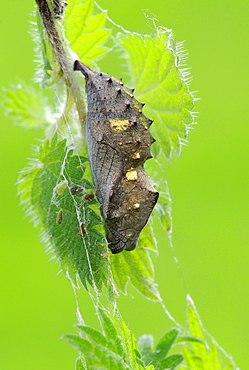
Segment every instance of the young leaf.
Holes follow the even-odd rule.
[[[227,367],[226,365],[222,370],[235,370],[233,369],[238,370],[240,370],[236,367],[237,368],[234,368],[232,360],[230,360],[228,364],[227,363]]]
[[[177,46],[173,32],[162,27],[157,29],[156,37],[133,34],[119,34],[118,41],[121,45],[124,51],[127,65],[132,79],[131,83],[136,89],[136,97],[145,103],[145,114],[156,122],[151,127],[152,136],[156,138],[158,146],[161,149],[157,159],[161,162],[176,157],[180,154],[181,145],[181,141],[186,139],[189,125],[193,123],[193,118],[191,112],[193,108],[193,97],[189,91],[184,73],[180,70]]]
[[[149,256],[149,252],[144,248],[138,247],[131,253],[127,252],[121,253],[115,255],[111,255],[111,265],[114,281],[118,289],[124,293],[126,293],[126,287],[129,280],[130,280],[133,286],[142,294],[146,297],[152,300],[159,300],[160,296],[158,291],[157,286],[154,281],[154,277],[153,266],[151,260]]]
[[[188,298],[187,315],[188,319],[189,329],[191,334],[196,337],[204,339],[204,335],[202,327],[202,324],[200,320],[196,309],[193,302],[189,296]]]
[[[181,362],[180,359],[181,355],[177,355],[177,358],[173,357],[167,363],[165,357],[173,344],[177,338],[178,332],[176,329],[172,329],[165,334],[159,341],[156,347],[154,352],[152,352],[153,342],[153,337],[150,335],[143,335],[139,338],[138,342],[142,355],[143,362],[147,365],[152,364],[157,367],[157,366],[161,366],[160,369],[164,369],[164,363],[168,364],[172,360],[171,368],[177,362],[177,366]]]
[[[201,339],[195,337],[189,336],[182,336],[180,335],[176,338],[175,343],[195,342],[200,343],[204,344],[202,343],[205,342]]]
[[[118,311],[112,314],[106,310],[100,310],[102,324],[106,333],[110,338],[115,339],[117,349],[119,354],[126,359],[126,364],[129,365],[132,370],[135,369],[139,370],[144,368],[144,364],[141,358],[141,355],[134,335],[128,328],[122,317]]]
[[[187,347],[183,347],[182,352],[183,350],[184,359],[188,369],[191,370],[205,370],[204,363],[205,359],[204,357],[202,358],[194,354],[195,353],[188,348]]]
[[[131,369],[135,369],[139,370],[144,369],[144,363],[142,359],[141,360],[141,355],[134,334],[130,331],[125,322],[122,318],[120,314],[117,317],[117,319],[116,324],[119,329],[119,336],[123,339],[122,343],[125,350],[127,363],[130,365]]]
[[[117,370],[132,370],[124,361],[120,356],[100,344],[93,346],[90,342],[85,339],[73,334],[68,334],[63,337],[66,339],[72,344],[72,346],[76,348],[85,359],[87,364],[99,368],[103,368]]]
[[[142,355],[142,358],[145,364],[148,365],[152,362],[152,351],[154,344],[154,339],[152,335],[144,334],[138,338],[138,345]]]
[[[186,365],[188,370],[208,370],[210,369],[215,370],[226,369],[226,367],[231,370],[239,370],[233,360],[228,356],[225,353],[217,344],[211,336],[207,335],[204,329],[200,319],[197,311],[191,298],[188,296],[187,314],[190,333],[190,338],[187,336],[188,341],[188,345],[184,344],[182,346],[182,351]],[[184,337],[182,338],[180,337],[177,342],[184,341]],[[211,344],[209,343],[211,338]],[[191,337],[192,335],[195,337]],[[182,369],[181,367],[178,369]],[[197,339],[202,338],[199,340]]]
[[[107,340],[102,333],[90,327],[85,325],[80,325],[80,324],[76,326],[80,331],[88,335],[88,336],[91,340],[104,346],[106,346],[108,345],[108,341]]]
[[[160,192],[160,194],[157,205],[156,206],[156,211],[160,220],[161,224],[166,231],[170,233],[171,231],[172,226],[171,213],[171,201],[169,193],[164,192]]]
[[[103,57],[110,49],[104,45],[109,37],[111,30],[105,28],[107,13],[106,11],[94,15],[94,0],[88,0],[82,1],[78,0],[73,0],[68,3],[66,10],[65,23],[66,35],[71,45],[72,49],[84,63],[96,69],[96,61]]]
[[[149,353],[151,353],[154,345],[154,339],[152,335],[148,334],[142,334],[138,339],[138,345],[140,349],[141,353],[143,356]]]
[[[32,86],[23,82],[19,84],[11,87],[5,91],[4,107],[9,118],[13,119],[16,124],[25,127],[31,128],[36,127],[42,127],[50,125],[54,122],[54,118],[52,108],[49,103],[47,98],[39,91],[38,91]]]
[[[72,148],[67,148],[65,140],[59,142],[57,135],[50,141],[46,141],[41,145],[36,160],[31,167],[23,172],[19,179],[19,191],[21,195],[22,202],[26,202],[26,207],[36,220],[40,219],[44,235],[43,238],[47,245],[49,245],[59,260],[64,271],[69,273],[69,275],[74,282],[78,275],[84,285],[87,289],[87,283],[96,288],[101,289],[107,278],[107,261],[103,256],[103,246],[105,243],[104,237],[95,227],[101,224],[101,217],[91,209],[91,205],[96,204],[96,200],[84,201],[80,195],[73,195],[70,191],[70,187],[75,184],[85,189],[93,189],[88,180],[84,179],[84,165],[86,158],[81,156],[72,154]]]
[[[93,347],[91,343],[85,339],[84,338],[80,338],[78,335],[72,334],[68,334],[63,337],[66,339],[81,353],[87,352],[88,353],[93,353]]]
[[[150,249],[156,251],[157,251],[157,242],[154,234],[153,225],[153,221],[152,216],[149,220],[149,221],[142,231],[139,237],[138,244],[138,246],[142,247],[146,249]]]
[[[173,329],[166,333],[159,341],[156,347],[155,351],[152,355],[153,362],[154,366],[156,364],[163,359],[167,354],[175,340],[177,338],[178,332],[176,329]]]
[[[103,333],[100,332],[88,326],[80,324],[76,325],[80,332],[84,337],[77,335],[66,335],[65,337],[82,355],[89,369],[92,369],[91,366],[97,369],[102,369],[102,365],[105,369],[116,370],[143,370],[145,367],[134,336],[125,323],[118,311],[112,314],[109,310],[99,307],[98,312],[101,325],[103,329]]]
[[[183,356],[179,354],[175,354],[173,355],[172,355],[163,360],[156,365],[156,369],[159,370],[164,370],[168,369],[172,370],[176,368],[183,360]]]
[[[86,370],[85,366],[83,365],[82,358],[80,357],[78,357],[75,364],[75,370]]]

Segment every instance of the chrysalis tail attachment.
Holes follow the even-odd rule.
[[[86,79],[86,88],[88,107],[85,129],[93,181],[96,188],[96,193],[104,223],[109,248],[114,254],[126,250],[133,250],[136,246],[139,235],[147,222],[157,201],[159,193],[153,187],[150,179],[143,169],[144,162],[151,157],[150,146],[155,141],[148,130],[152,122],[142,112],[143,104],[135,99],[132,90],[124,86],[121,80],[116,79],[108,74],[95,71],[80,61],[75,61],[73,70],[80,70]]]
[[[74,67],[73,69],[74,71],[77,70],[81,71],[85,78],[88,78],[87,69],[89,69],[91,68],[87,66],[81,62],[77,60],[74,63]]]

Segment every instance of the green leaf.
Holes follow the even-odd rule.
[[[77,349],[80,353],[85,353],[83,352],[90,353],[88,352],[93,353],[93,347],[91,343],[87,340],[83,338],[81,338],[77,335],[73,334],[66,334],[68,335],[64,335],[63,338],[67,339],[73,347]]]
[[[129,365],[130,365],[131,369],[138,369],[136,370],[144,369],[144,364],[141,358],[141,355],[134,334],[130,331],[125,322],[122,318],[120,314],[118,317],[117,324],[119,335],[123,339],[122,343],[124,347],[126,355],[126,360]]]
[[[102,346],[99,344],[95,346],[94,352],[95,354],[98,358],[100,362],[100,365],[103,366],[108,369],[119,370],[131,370],[131,369],[127,363],[126,365],[125,359],[122,358],[118,355],[107,348]]]
[[[126,293],[126,287],[129,280],[136,289],[147,298],[154,300],[160,300],[160,296],[154,279],[153,265],[149,256],[149,252],[144,248],[138,247],[130,253],[125,251],[121,253],[115,255],[111,255],[111,265],[114,281],[118,289],[124,293]]]
[[[80,357],[78,357],[75,364],[75,370],[86,370],[85,366],[83,365],[82,358]]]
[[[107,338],[109,338],[108,343],[111,341],[116,344],[113,350],[117,353],[122,357],[126,359],[126,364],[130,366],[130,369],[138,369],[136,370],[144,369],[144,364],[141,359],[141,355],[134,335],[128,328],[120,313],[116,309],[115,313],[111,313],[107,310],[100,309],[100,315],[103,328]]]
[[[152,351],[154,343],[154,339],[152,335],[144,334],[138,338],[138,345],[140,349],[142,356],[143,362],[144,360],[145,365],[149,365],[152,361]]]
[[[94,0],[88,0],[83,1],[79,0],[73,0],[68,3],[66,10],[65,23],[66,34],[67,38],[71,44],[72,49],[85,64],[96,68],[96,61],[103,57],[110,49],[104,45],[111,34],[111,30],[105,28],[106,19],[107,15],[106,11],[94,15]]]
[[[188,85],[186,81],[186,77],[179,67],[179,59],[178,50],[174,35],[172,31],[162,27],[159,27],[155,36],[145,36],[129,33],[124,35],[120,33],[117,42],[121,43],[125,56],[128,68],[132,79],[131,83],[136,89],[135,97],[146,104],[144,110],[146,115],[155,121],[151,128],[152,135],[156,138],[157,144],[160,148],[160,153],[157,157],[160,162],[174,158],[180,154],[181,142],[186,140],[189,125],[193,124],[193,118],[191,112],[193,108],[193,96],[190,94]]]
[[[183,360],[183,356],[179,354],[175,354],[168,357],[157,364],[156,369],[159,370],[163,370],[168,369],[172,370],[178,366]]]
[[[207,354],[207,358],[206,363],[209,363],[211,368],[215,370],[217,369],[218,370],[222,367],[220,360],[219,352],[216,344],[213,340],[211,346],[209,353]]]
[[[36,90],[32,85],[28,85],[23,82],[17,85],[13,85],[8,89],[5,90],[5,99],[3,103],[6,112],[9,118],[13,120],[15,124],[25,127],[31,128],[36,127],[43,127],[51,124],[55,122],[54,113],[47,99],[41,92]]]
[[[97,369],[102,369],[101,366],[107,369],[113,370],[117,369],[134,370],[140,370],[145,369],[137,343],[133,334],[128,328],[118,311],[111,313],[107,308],[99,307],[98,310],[98,314],[103,332],[102,333],[88,326],[80,324],[76,325],[83,337],[76,335],[66,335],[65,337],[82,355],[89,369],[93,368],[90,366],[97,366]]]
[[[140,349],[141,353],[143,356],[149,353],[151,353],[154,345],[154,337],[152,335],[148,334],[144,334],[138,338],[138,345]]]
[[[189,336],[182,336],[180,335],[176,338],[175,343],[195,342],[200,343],[202,343],[203,345],[204,341],[203,340],[195,337]]]
[[[80,331],[88,335],[90,339],[97,343],[102,344],[100,345],[106,346],[108,345],[108,341],[107,340],[102,333],[90,327],[85,325],[80,325],[80,324],[76,326]]]
[[[183,347],[183,351],[184,359],[189,370],[205,370],[204,363],[205,358],[203,357],[196,356],[195,353],[188,348],[187,347]]]
[[[121,357],[105,347],[100,344],[93,346],[90,342],[85,339],[73,334],[68,334],[63,337],[68,340],[74,348],[76,348],[81,354],[81,355],[85,357],[86,362],[93,366],[97,366],[101,367],[103,366],[108,369],[119,370],[131,370]]]
[[[191,298],[189,296],[188,301],[187,312],[188,322],[190,333],[194,336],[199,338],[204,339],[204,335],[201,322],[198,314],[193,302]]]
[[[177,338],[178,332],[176,329],[173,329],[166,333],[159,341],[156,347],[155,351],[152,355],[153,363],[154,365],[158,363],[157,362],[161,361],[167,354],[175,340]]]
[[[79,185],[86,189],[93,188],[89,181],[84,178],[84,165],[86,162],[86,158],[79,155],[73,155],[72,149],[66,147],[65,140],[59,141],[57,135],[50,141],[46,141],[42,144],[37,152],[37,158],[29,168],[23,171],[19,179],[19,191],[21,195],[21,199],[29,213],[32,213],[33,219],[42,224],[43,235],[43,239],[58,258],[65,273],[69,273],[70,278],[76,283],[77,276],[79,276],[82,283],[87,289],[87,283],[97,289],[101,289],[102,285],[106,283],[108,260],[103,256],[105,241],[103,235],[95,228],[102,224],[101,217],[92,210],[91,205],[96,205],[96,200],[84,201],[81,195],[72,195],[70,191],[70,187],[75,184]],[[63,183],[64,193],[62,190]]]
[[[171,214],[171,201],[170,196],[168,192],[160,192],[158,202],[156,206],[156,211],[158,215],[160,222],[164,229],[169,233],[171,232],[172,225]]]
[[[149,221],[143,229],[139,237],[138,244],[138,246],[156,251],[157,251],[157,242],[156,238],[154,234],[153,221],[152,216]]]
[[[229,362],[222,370],[239,370],[236,366],[235,368],[231,359]]]
[[[176,343],[183,343],[182,347],[182,351],[186,365],[188,370],[222,370],[220,369],[238,370],[238,368],[230,356],[227,356],[224,351],[218,346],[216,342],[211,336],[206,333],[204,329],[193,301],[188,295],[187,300],[187,314],[190,336],[184,337],[185,336],[179,337],[176,341]],[[179,367],[179,370],[184,368]],[[184,343],[186,340],[188,343]]]
[[[83,364],[81,356],[80,358],[79,356],[76,360],[75,366],[75,370],[86,370],[86,369]]]
[[[156,365],[163,364],[165,363],[161,361],[166,359],[165,358],[172,345],[175,341],[179,332],[175,329],[173,329],[169,331],[159,340],[154,352],[152,352],[153,342],[153,337],[150,335],[144,335],[139,338],[138,343],[142,354],[142,358],[146,365],[153,364],[154,366]],[[164,367],[160,367],[160,369],[163,368]]]
[[[99,311],[100,317],[105,335],[107,339],[109,348],[114,352],[122,356],[123,356],[124,352],[123,353],[122,343],[120,337],[118,336],[116,328],[117,328],[115,318],[107,314],[103,309],[99,308]]]

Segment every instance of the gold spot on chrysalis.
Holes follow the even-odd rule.
[[[134,181],[138,179],[138,175],[136,170],[130,170],[132,171],[128,171],[126,174],[126,179],[129,181]]]
[[[136,153],[131,154],[131,158],[134,159],[140,159],[140,153],[138,152],[134,152]]]
[[[147,125],[147,121],[145,116],[141,115],[139,119],[140,120],[140,124],[141,122],[142,124],[146,130],[148,129]]]
[[[121,132],[126,131],[129,125],[129,121],[127,120],[115,118],[111,119],[109,119],[111,125],[111,129],[116,132]]]
[[[140,204],[138,203],[134,203],[133,205],[133,209],[139,209],[140,208]]]

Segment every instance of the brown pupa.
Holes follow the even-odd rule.
[[[122,82],[108,74],[95,71],[80,61],[75,61],[73,70],[80,70],[85,77],[88,109],[85,126],[85,130],[88,147],[88,152],[93,180],[96,189],[96,193],[104,223],[109,249],[115,254],[125,250],[130,251],[135,248],[140,233],[146,224],[157,201],[159,193],[153,187],[150,180],[143,167],[146,160],[151,158],[150,147],[154,141],[148,129],[152,122],[142,112],[143,104],[136,100],[133,95],[133,90],[123,86]]]

